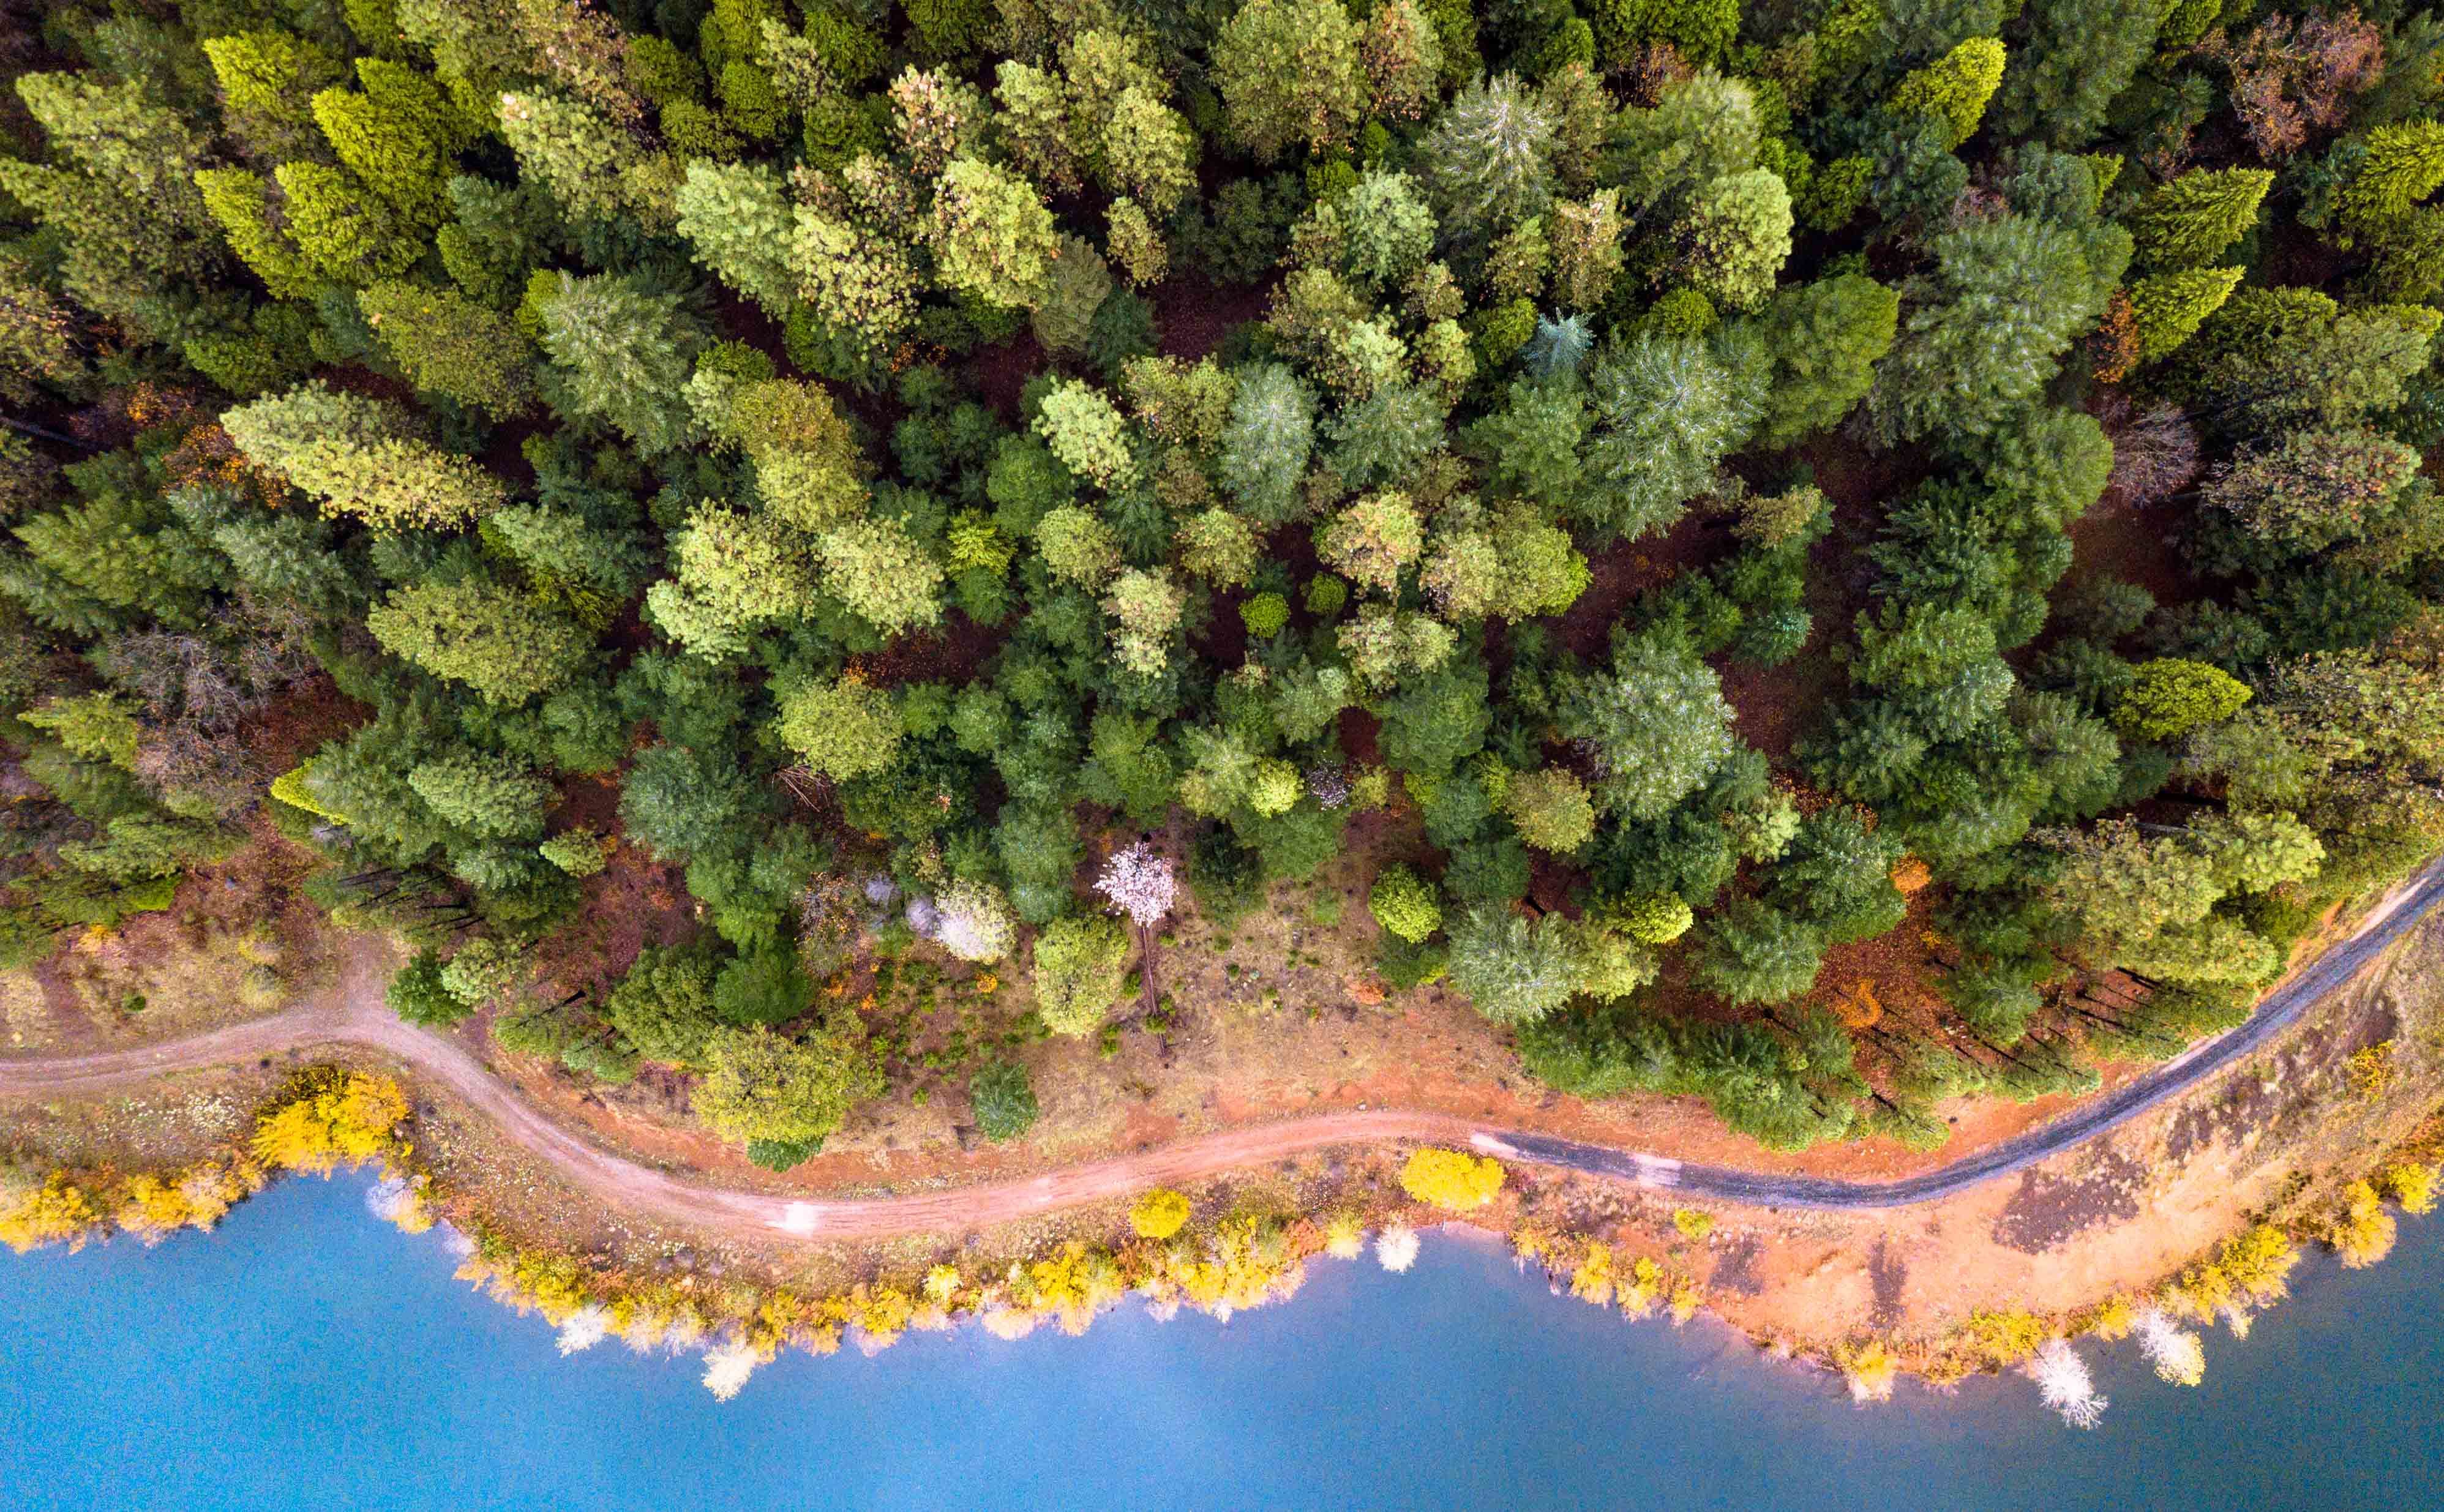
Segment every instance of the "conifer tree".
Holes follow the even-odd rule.
[[[691,161],[676,197],[678,230],[695,245],[698,259],[740,293],[761,304],[769,315],[782,318],[798,292],[790,260],[795,223],[779,175],[768,165]]]
[[[1006,308],[1032,309],[1042,299],[1050,261],[1059,254],[1051,215],[1037,194],[1025,180],[978,159],[959,157],[945,167],[925,230],[942,278],[951,289]]]
[[[1543,212],[1550,201],[1556,125],[1538,100],[1511,74],[1463,88],[1441,114],[1418,148],[1419,172],[1429,187],[1447,235],[1487,241]]]
[[[515,706],[562,685],[591,652],[592,637],[583,627],[540,606],[515,591],[478,578],[451,581],[425,581],[398,590],[366,616],[366,626],[386,650],[439,676],[467,683],[490,702]]]
[[[653,293],[629,279],[607,273],[580,278],[563,272],[542,311],[542,343],[558,372],[561,397],[554,399],[575,418],[602,418],[648,453],[666,452],[694,440],[700,428],[682,396],[704,335],[696,323],[682,313],[677,295]]]
[[[2149,267],[2165,270],[2193,269],[2209,266],[2254,225],[2260,207],[2274,178],[2271,171],[2246,169],[2213,170],[2194,169],[2151,190],[2128,219],[2138,260]]]
[[[477,304],[454,289],[387,280],[359,293],[359,307],[387,351],[419,389],[484,411],[504,421],[528,407],[534,397],[531,349],[509,318]]]
[[[2007,50],[2000,40],[1990,36],[1965,39],[1939,60],[1905,76],[1895,87],[1888,101],[1895,112],[1933,116],[1943,124],[1947,147],[1957,148],[1974,135],[2005,73]]]
[[[2179,348],[2226,302],[2244,275],[2244,268],[2196,268],[2137,279],[2129,287],[2130,307],[2136,326],[2138,358],[2141,362],[2160,360]]]

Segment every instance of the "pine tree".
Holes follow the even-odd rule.
[[[2350,236],[2375,238],[2409,214],[2416,205],[2444,185],[2444,122],[2420,120],[2375,128],[2367,137],[2365,154],[2352,181],[2342,191],[2336,209],[2339,225]]]
[[[1462,90],[1443,111],[1418,149],[1419,172],[1429,187],[1447,235],[1487,242],[1543,212],[1550,202],[1556,123],[1514,75],[1506,74],[1488,82],[1480,81]]]
[[[403,272],[422,254],[412,227],[384,200],[371,194],[354,175],[324,164],[302,160],[280,164],[272,174],[281,191],[283,219],[289,237],[316,270],[337,283],[356,286]]]
[[[1059,254],[1052,217],[1035,190],[1021,178],[972,157],[952,159],[943,172],[926,230],[941,277],[951,289],[1005,308],[1032,309],[1042,299],[1050,261]]]
[[[776,731],[784,743],[816,771],[843,782],[880,771],[892,764],[906,731],[901,716],[887,694],[851,676],[811,683],[783,696]]]
[[[510,319],[475,303],[454,290],[399,282],[381,282],[359,293],[359,307],[387,351],[420,389],[487,412],[504,421],[529,406],[534,396],[531,351]]]
[[[1687,501],[1707,488],[1717,464],[1744,441],[1755,423],[1763,377],[1756,364],[1737,366],[1701,341],[1643,335],[1600,358],[1587,378],[1590,427],[1583,453],[1586,465],[1575,511],[1593,526],[1624,539],[1668,527]]]
[[[467,683],[491,703],[517,705],[563,684],[591,652],[592,636],[582,627],[537,605],[524,595],[478,578],[451,582],[428,581],[399,589],[366,616],[366,626],[385,649],[436,675]]]
[[[1287,368],[1275,363],[1260,363],[1243,370],[1221,437],[1217,470],[1222,488],[1255,520],[1270,525],[1288,521],[1298,508],[1298,489],[1312,448],[1315,406],[1311,394]]]
[[[311,107],[315,119],[340,161],[410,223],[426,227],[436,226],[446,214],[445,183],[448,170],[442,143],[426,134],[410,112],[384,108],[365,93],[333,87],[314,96]]]
[[[1900,302],[1898,292],[1862,274],[1847,273],[1778,290],[1757,325],[1771,354],[1772,373],[1756,435],[1757,444],[1771,448],[1787,447],[1838,424],[1873,387],[1876,363],[1890,350],[1897,333]]]
[[[1657,819],[1706,781],[1734,750],[1730,707],[1722,696],[1718,676],[1685,648],[1650,638],[1623,643],[1607,670],[1578,680],[1566,695],[1559,723],[1564,734],[1592,751],[1598,767],[1597,794],[1606,807],[1633,820]]]
[[[518,839],[541,834],[557,798],[552,783],[516,761],[462,750],[419,763],[406,775],[409,787],[448,822],[488,839]]]
[[[270,187],[262,176],[242,168],[199,170],[195,180],[208,212],[218,225],[229,247],[277,299],[309,298],[323,285],[323,278],[311,260],[272,222]]]
[[[502,133],[519,162],[522,175],[541,184],[571,217],[581,220],[612,218],[631,204],[634,197],[624,176],[641,162],[641,154],[629,138],[584,104],[547,93],[502,94],[498,108]]]
[[[2261,205],[2274,178],[2271,171],[2248,169],[2198,170],[2186,173],[2153,189],[2127,219],[2138,261],[2166,271],[2208,267],[2254,225]]]
[[[842,525],[823,534],[823,588],[888,636],[939,621],[941,610],[939,595],[944,574],[938,562],[898,520],[878,518]]]
[[[2084,144],[2103,124],[2110,109],[2153,53],[2167,5],[2126,5],[2120,0],[2035,0],[2021,11],[2018,24],[2027,33],[2005,75],[1993,110],[1998,130],[2015,138],[2035,136],[2067,149]]]
[[[2244,276],[2244,268],[2201,268],[2158,274],[2134,281],[2128,292],[2136,327],[2138,360],[2155,361],[2171,354],[2194,335],[2204,321],[2225,303]]]
[[[2003,43],[1990,35],[1965,39],[1939,60],[1904,77],[1895,87],[1888,101],[1895,112],[1932,115],[1943,124],[1949,148],[1957,148],[1974,135],[2004,75],[2007,56]]]
[[[794,220],[780,176],[772,168],[760,164],[713,163],[691,161],[676,198],[678,230],[694,244],[698,260],[776,319],[782,317],[797,294],[797,282],[790,266]]]
[[[682,313],[677,295],[653,293],[629,279],[607,274],[580,278],[563,272],[542,313],[542,342],[562,380],[555,402],[576,418],[602,418],[648,453],[668,452],[696,439],[700,428],[682,396],[705,334],[694,321]]]
[[[1684,265],[1689,285],[1719,307],[1733,311],[1752,309],[1773,293],[1776,275],[1790,252],[1793,219],[1789,195],[1780,176],[1760,167],[1718,179],[1699,190],[1682,231],[1687,243]]]
[[[345,64],[319,46],[284,30],[262,28],[206,39],[199,44],[220,87],[224,120],[258,161],[274,162],[296,157],[316,150],[319,136],[310,102],[314,95],[345,78]]]

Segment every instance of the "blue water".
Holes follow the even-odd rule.
[[[2127,1344],[2102,1355],[2098,1374],[2113,1404],[2093,1433],[2063,1428],[2022,1380],[1973,1381],[1951,1395],[1905,1387],[1893,1406],[1857,1410],[1822,1377],[1762,1358],[1713,1326],[1633,1322],[1552,1294],[1487,1241],[1431,1235],[1412,1273],[1324,1262],[1293,1300],[1219,1322],[1194,1316],[1157,1323],[1130,1306],[1080,1337],[912,1336],[876,1357],[783,1355],[725,1405],[704,1392],[694,1358],[639,1357],[613,1342],[564,1359],[549,1329],[472,1295],[435,1237],[407,1239],[366,1214],[352,1184],[288,1181],[243,1207],[214,1234],[0,1261],[0,1508],[370,1509],[1024,1508],[2425,1508],[2444,1504],[2444,1337],[2432,1307],[2444,1273],[2437,1226],[2407,1220],[2401,1251],[2372,1272],[2305,1266],[2298,1298],[2261,1318],[2248,1341],[2211,1338],[2206,1385],[2189,1392],[2157,1383]]]

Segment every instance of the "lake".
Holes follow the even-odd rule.
[[[1219,1322],[1194,1314],[1157,1322],[1131,1304],[1080,1336],[913,1335],[875,1357],[783,1355],[725,1405],[705,1392],[696,1357],[639,1356],[614,1342],[563,1358],[549,1328],[472,1294],[436,1234],[409,1239],[366,1213],[360,1181],[287,1181],[238,1208],[217,1233],[0,1260],[0,1508],[323,1509],[1057,1508],[2414,1508],[2444,1505],[2444,1330],[2435,1326],[2444,1256],[2435,1222],[2406,1218],[2396,1257],[2365,1273],[2304,1263],[2294,1300],[2261,1318],[2248,1340],[2212,1335],[2205,1385],[2189,1391],[2157,1382],[2130,1344],[2084,1347],[2112,1403],[2096,1430],[2066,1429],[2016,1375],[1938,1393],[1904,1385],[1891,1406],[1857,1409],[1827,1377],[1762,1357],[1713,1324],[1633,1321],[1553,1294],[1490,1240],[1431,1233],[1412,1272],[1321,1261],[1295,1300]]]

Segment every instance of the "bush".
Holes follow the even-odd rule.
[[[1155,1189],[1142,1195],[1131,1208],[1129,1217],[1133,1231],[1141,1238],[1156,1241],[1169,1240],[1183,1228],[1192,1215],[1192,1203],[1183,1193],[1167,1189]]]
[[[1426,939],[1439,928],[1443,919],[1435,887],[1411,867],[1396,863],[1380,870],[1369,894],[1369,911],[1386,931],[1413,944]]]
[[[1022,1137],[1037,1120],[1040,1110],[1027,1070],[1014,1062],[999,1060],[976,1073],[970,1080],[970,1094],[978,1131],[991,1142],[1003,1143]]]

